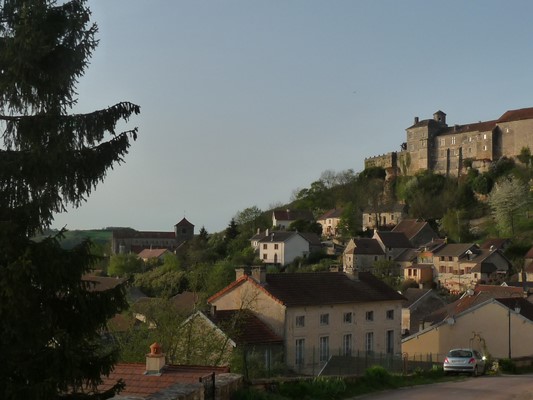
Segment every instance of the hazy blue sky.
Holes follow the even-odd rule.
[[[506,110],[533,106],[533,1],[461,1],[402,0],[380,1],[244,0],[240,1],[164,0],[92,0],[88,3],[99,26],[100,43],[79,86],[79,112],[100,109],[125,99],[141,105],[141,113],[127,125],[139,127],[139,135],[123,165],[114,168],[82,207],[57,216],[54,226],[76,229],[128,226],[141,230],[169,230],[184,216],[199,228],[204,225],[209,232],[221,231],[239,210],[255,205],[264,210],[274,203],[288,202],[295,189],[307,187],[325,170],[363,169],[364,158],[399,149],[415,116],[426,119],[439,109],[447,113],[447,124],[459,124],[499,118]]]

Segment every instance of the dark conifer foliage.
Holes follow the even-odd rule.
[[[90,11],[83,0],[60,1],[42,0],[2,0],[0,4],[0,325],[0,399],[106,398],[114,395],[122,384],[103,394],[94,392],[101,376],[109,372],[117,358],[116,351],[102,345],[100,334],[108,319],[127,306],[122,287],[103,292],[92,291],[89,283],[82,281],[81,276],[90,270],[96,259],[90,254],[90,244],[85,242],[71,250],[62,250],[57,236],[39,242],[31,241],[32,236],[51,225],[55,213],[64,211],[68,205],[79,206],[113,166],[122,161],[137,133],[136,129],[123,132],[116,132],[117,124],[140,112],[139,106],[126,102],[86,114],[74,114],[71,109],[77,102],[76,84],[88,65],[89,59],[98,42],[95,37],[97,26],[90,22]]]

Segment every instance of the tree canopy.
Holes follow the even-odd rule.
[[[105,177],[108,170],[124,159],[132,140],[136,139],[137,129],[116,132],[117,124],[140,112],[139,106],[126,102],[86,114],[74,114],[72,110],[77,101],[76,84],[85,71],[90,57],[97,45],[97,25],[90,22],[90,11],[83,0],[57,2],[52,0],[3,0],[0,5],[0,318],[3,322],[0,326],[0,398],[5,399],[102,398],[112,397],[123,385],[119,383],[102,395],[95,392],[103,374],[109,373],[118,356],[115,349],[103,346],[100,333],[109,318],[126,307],[123,287],[102,292],[94,291],[81,277],[90,270],[97,260],[91,253],[91,246],[88,240],[71,249],[63,249],[59,243],[62,233],[34,242],[32,237],[50,226],[55,214],[66,210],[69,205],[78,207]]]

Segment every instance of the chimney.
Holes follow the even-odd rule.
[[[345,270],[344,270],[346,275],[351,279],[355,281],[358,281],[359,279],[358,275],[358,271],[356,267],[348,266],[346,266]]]
[[[252,266],[252,277],[257,283],[261,284],[266,283],[266,267],[264,266]]]
[[[216,314],[217,308],[215,305],[211,305],[210,309],[210,313],[213,318]]]
[[[242,276],[249,275],[249,274],[247,270],[246,266],[240,266],[242,267],[235,268],[236,280],[240,279]]]
[[[155,341],[150,347],[150,353],[146,355],[146,368],[145,375],[153,375],[160,376],[165,365],[165,355],[162,351],[161,346]]]
[[[269,229],[266,229],[265,232],[265,236],[266,238],[269,234]]]
[[[419,122],[419,118],[420,117],[416,116],[414,118],[414,124],[417,124]]]

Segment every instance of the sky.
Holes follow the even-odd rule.
[[[533,23],[533,1],[525,1],[341,0],[87,0],[94,22],[98,23],[100,43],[77,87],[79,98],[75,112],[89,112],[126,100],[141,105],[141,114],[130,119],[123,129],[138,127],[139,134],[123,164],[114,167],[79,208],[56,215],[53,227],[73,230],[123,226],[145,231],[173,231],[173,226],[185,216],[198,232],[202,226],[210,233],[222,231],[239,211],[255,205],[263,210],[289,202],[294,193],[319,179],[322,171],[364,170],[364,158],[398,150],[415,116],[428,120],[438,109],[446,112],[448,125],[496,119],[508,110],[533,106]]]

